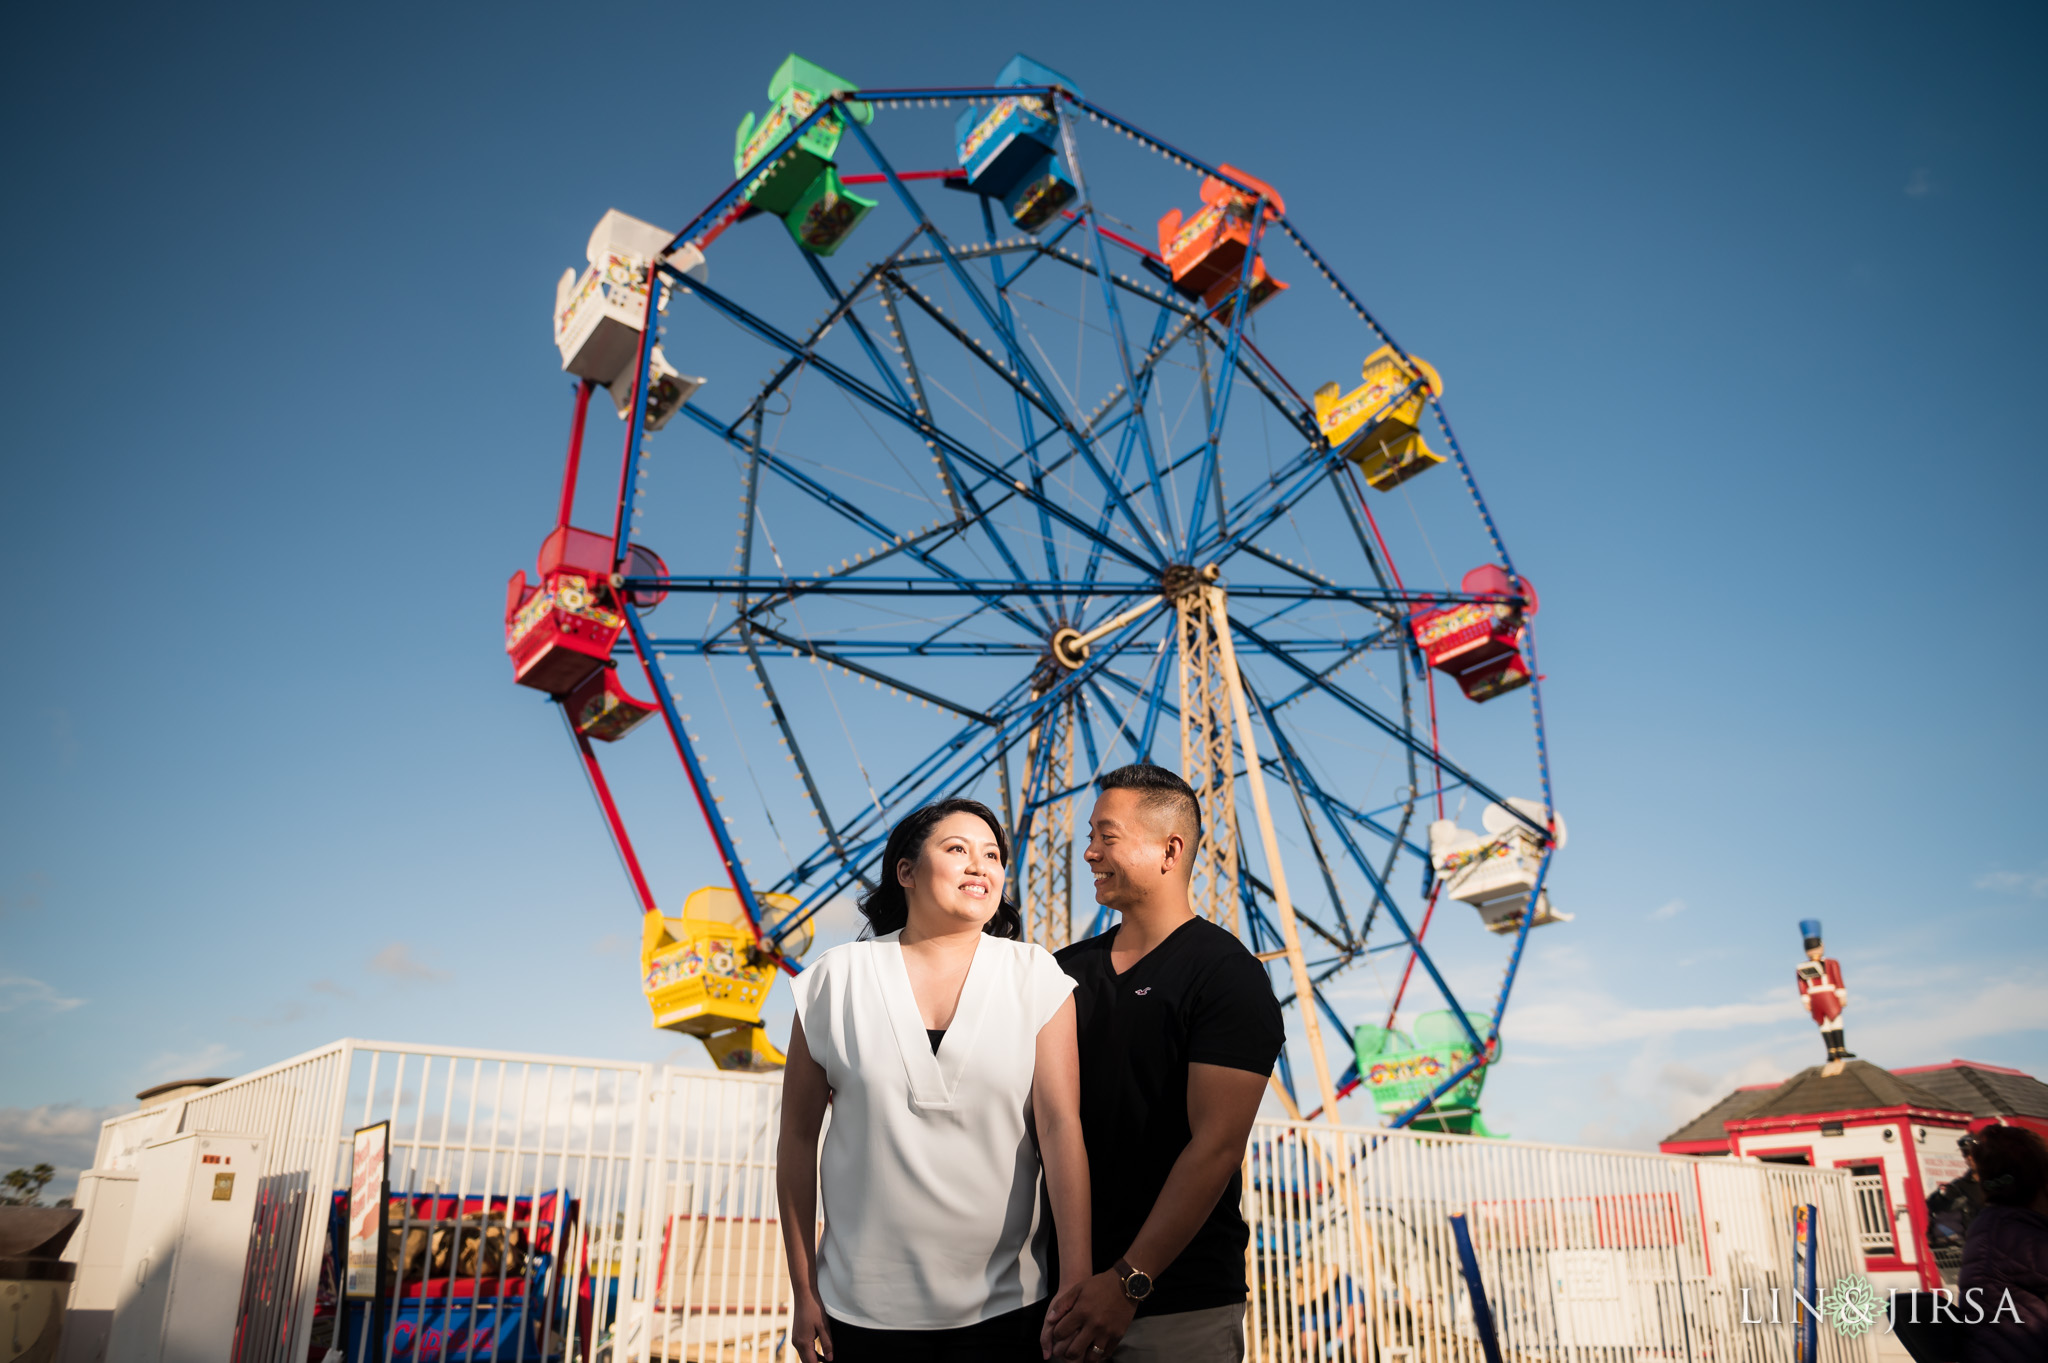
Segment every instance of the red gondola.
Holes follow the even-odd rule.
[[[1468,595],[1498,596],[1503,599],[1462,603],[1416,615],[1412,624],[1414,636],[1430,665],[1456,679],[1467,697],[1480,703],[1527,684],[1533,677],[1521,650],[1526,617],[1537,613],[1539,603],[1535,590],[1525,579],[1512,579],[1504,569],[1490,563],[1467,572],[1461,582],[1461,590]],[[1522,598],[1519,605],[1509,598]]]
[[[537,565],[538,586],[529,583],[523,569],[508,581],[505,622],[507,651],[514,663],[516,682],[557,696],[568,694],[606,664],[624,623],[611,598],[612,542],[610,537],[562,525],[544,540]]]

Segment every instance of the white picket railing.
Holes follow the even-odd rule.
[[[782,1359],[791,1303],[773,1183],[780,1079],[546,1056],[344,1041],[181,1100],[107,1122],[96,1164],[119,1166],[147,1139],[197,1129],[259,1133],[269,1142],[234,1363],[298,1363],[338,1346],[349,1363],[383,1363],[366,1324],[339,1331],[328,1231],[354,1128],[391,1119],[393,1201],[402,1205],[400,1272],[381,1308],[393,1363],[448,1363],[452,1360],[763,1363]],[[1792,1207],[1819,1207],[1819,1283],[1859,1269],[1866,1240],[1848,1173],[1282,1121],[1256,1124],[1246,1159],[1248,1353],[1258,1363],[1483,1363],[1483,1352],[1453,1238],[1452,1214],[1465,1216],[1505,1358],[1550,1363],[1636,1363],[1642,1359],[1790,1363],[1792,1330],[1742,1322],[1771,1308],[1790,1320]],[[1864,1363],[1871,1345],[1821,1328],[1823,1363]],[[520,1253],[487,1263],[480,1238],[490,1226]],[[463,1334],[486,1316],[499,1321],[491,1342]]]

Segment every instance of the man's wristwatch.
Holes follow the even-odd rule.
[[[1120,1279],[1125,1297],[1135,1303],[1144,1302],[1151,1294],[1155,1285],[1152,1276],[1136,1269],[1125,1259],[1119,1259],[1112,1269]]]

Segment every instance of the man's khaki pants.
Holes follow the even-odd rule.
[[[1245,1352],[1245,1307],[1241,1305],[1137,1318],[1110,1357],[1110,1363],[1243,1363]]]

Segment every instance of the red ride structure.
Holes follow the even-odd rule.
[[[1460,584],[1463,593],[1488,599],[1464,602],[1415,616],[1412,626],[1414,637],[1430,666],[1455,679],[1468,698],[1479,703],[1527,685],[1533,676],[1522,650],[1527,618],[1537,613],[1539,602],[1535,591],[1525,578],[1512,577],[1498,565],[1486,564],[1466,572]]]

